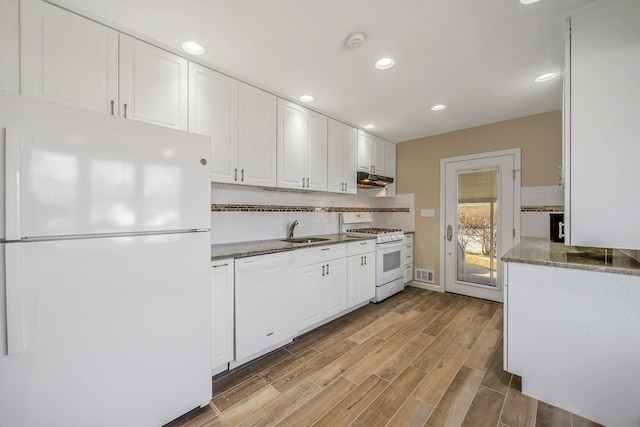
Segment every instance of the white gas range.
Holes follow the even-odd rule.
[[[372,214],[368,212],[343,212],[342,217],[341,231],[349,235],[369,237],[375,237],[376,241],[376,292],[372,302],[379,302],[399,292],[404,289],[403,268],[404,234],[402,230],[376,227],[369,226],[373,221]]]

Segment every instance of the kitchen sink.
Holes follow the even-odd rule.
[[[303,238],[283,239],[282,241],[290,243],[296,243],[301,244],[308,243],[312,243],[331,240],[330,239],[324,238],[318,238],[312,237],[310,238]]]

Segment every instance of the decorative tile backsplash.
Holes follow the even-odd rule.
[[[211,191],[212,198],[211,215],[211,244],[285,238],[287,234],[289,225],[296,220],[300,222],[295,231],[296,236],[305,236],[338,233],[340,224],[340,212],[372,212],[374,226],[399,228],[409,231],[414,231],[414,194],[402,194],[392,198],[371,198],[367,193],[345,194],[314,192],[299,192],[267,190],[255,187],[221,184],[213,184]]]
[[[558,186],[547,186],[543,187],[523,187],[521,190],[521,236],[534,237],[549,238],[550,229],[549,218],[549,213],[560,213],[564,212],[564,193],[562,188]]]

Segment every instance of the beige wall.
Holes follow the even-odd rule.
[[[397,193],[415,193],[415,222],[414,267],[435,270],[435,282],[439,285],[440,241],[440,159],[451,157],[516,148],[521,148],[521,183],[522,187],[558,185],[558,169],[562,163],[561,122],[561,111],[554,111],[547,113],[531,116],[399,143],[397,147]],[[423,218],[419,216],[420,209],[434,209],[436,215],[432,218]]]

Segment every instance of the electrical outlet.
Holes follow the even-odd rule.
[[[435,215],[435,210],[433,209],[421,209],[420,212],[420,216],[423,217],[434,217]]]

